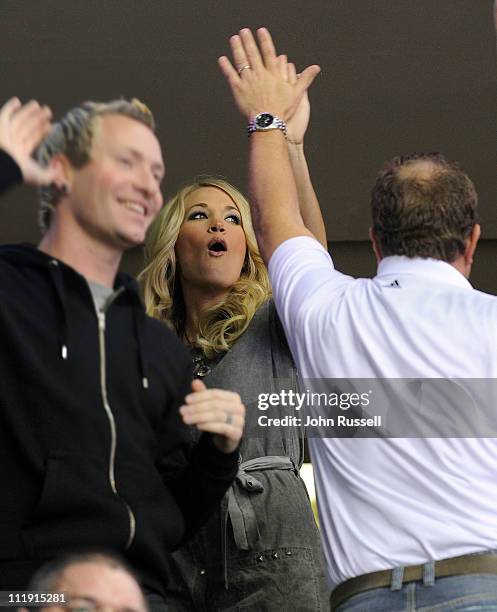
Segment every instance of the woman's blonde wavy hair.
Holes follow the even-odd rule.
[[[176,274],[177,268],[175,246],[185,215],[185,199],[192,193],[202,187],[213,187],[225,192],[233,201],[240,212],[241,224],[245,234],[247,249],[245,260],[239,280],[234,283],[225,299],[208,310],[200,320],[198,334],[195,343],[203,352],[207,358],[213,358],[229,350],[236,341],[246,330],[259,306],[271,296],[271,290],[267,271],[259,251],[252,225],[249,204],[243,195],[233,186],[223,179],[210,176],[201,176],[178,191],[167,203],[149,230],[145,246],[145,267],[140,277],[143,288],[146,309],[148,314],[171,325],[180,337],[185,334],[185,308],[179,275]]]

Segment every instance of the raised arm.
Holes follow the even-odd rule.
[[[294,114],[287,123],[287,140],[289,155],[298,195],[300,212],[303,222],[306,227],[327,250],[327,242],[326,231],[318,199],[313,187],[304,150],[304,139],[310,119],[310,105],[307,91],[306,90]],[[288,63],[288,76],[290,83],[296,84],[298,77],[294,63]]]
[[[311,66],[305,69],[298,80],[292,84],[288,78],[288,69],[284,58],[278,58],[269,32],[263,28],[257,31],[260,50],[250,30],[244,29],[230,39],[233,58],[233,65],[225,55],[219,59],[219,64],[229,84],[239,111],[249,120],[253,120],[259,113],[268,113],[286,122],[294,115],[302,97],[320,70],[318,66]],[[275,249],[283,242],[295,236],[314,236],[305,226],[299,208],[299,198],[290,160],[287,143],[282,130],[276,129],[264,132],[255,132],[250,136],[249,157],[249,189],[254,225],[262,255],[267,263]],[[241,69],[247,65],[251,68]]]
[[[0,150],[2,150],[0,172],[0,192],[22,178],[26,183],[38,186],[50,184],[54,179],[54,171],[49,168],[42,168],[31,156],[34,150],[50,130],[51,111],[47,106],[40,107],[37,101],[32,101],[23,106],[18,98],[11,98],[0,110]]]

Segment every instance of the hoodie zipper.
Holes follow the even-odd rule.
[[[114,495],[122,501],[127,509],[129,520],[129,536],[126,545],[126,550],[130,547],[134,539],[136,528],[136,519],[131,509],[124,499],[121,498],[117,490],[115,479],[115,458],[117,439],[115,419],[108,401],[106,382],[106,362],[105,339],[106,323],[105,312],[97,311],[99,335],[100,361],[100,382],[103,405],[109,421],[111,436],[111,445],[109,461],[109,473],[108,471],[109,481]],[[106,309],[110,305],[110,301],[105,304]]]

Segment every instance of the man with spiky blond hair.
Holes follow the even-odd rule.
[[[36,567],[61,553],[96,547],[120,552],[134,568],[158,610],[166,576],[166,553],[178,546],[205,521],[217,505],[237,472],[237,449],[244,422],[244,408],[237,394],[206,389],[200,381],[191,382],[191,360],[175,335],[158,322],[146,316],[133,278],[117,272],[123,251],[143,242],[146,230],[162,206],[161,182],[164,175],[164,164],[151,113],[141,102],[119,100],[108,103],[85,103],[69,111],[50,131],[37,151],[38,164],[31,157],[32,150],[49,129],[49,111],[33,102],[24,107],[14,98],[0,110],[0,186],[22,179],[41,188],[41,221],[44,233],[39,246],[17,245],[0,247],[0,326],[3,344],[0,353],[0,491],[0,592],[24,588]],[[194,448],[188,424],[206,432]]]

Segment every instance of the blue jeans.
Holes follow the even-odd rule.
[[[432,584],[420,582],[412,582],[404,584],[400,590],[393,590],[388,587],[374,589],[360,593],[347,599],[336,608],[334,612],[466,612],[497,612],[497,575],[491,574],[471,574],[467,575],[439,578]]]

